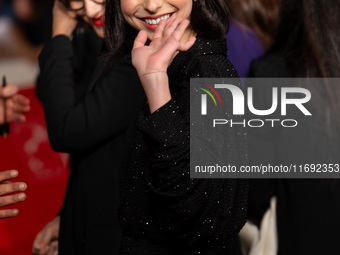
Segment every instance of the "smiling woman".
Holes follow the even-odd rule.
[[[191,13],[192,7],[192,1],[180,0],[174,0],[170,1],[139,1],[136,3],[133,1],[122,1],[121,6],[125,20],[134,28],[137,30],[145,30],[147,33],[149,38],[152,38],[153,34],[157,27],[157,23],[158,25],[161,20],[168,20],[174,13],[179,17],[190,20]]]
[[[148,102],[140,113],[137,125],[137,132],[122,187],[119,214],[124,233],[121,254],[137,255],[204,254],[240,254],[237,239],[237,234],[246,220],[247,181],[232,179],[190,179],[190,141],[196,137],[190,137],[190,77],[238,77],[237,73],[226,57],[226,44],[224,38],[225,29],[228,23],[226,1],[219,0],[107,0],[106,13],[106,31],[108,43],[111,47],[113,58],[131,50],[132,62],[137,71]],[[247,163],[246,144],[246,135],[242,128],[236,127],[220,138],[226,146],[223,155],[231,165],[238,166]],[[199,140],[207,143],[207,136],[203,133]],[[232,102],[231,95],[226,102]]]
[[[97,1],[91,0],[60,0],[61,3],[70,11],[71,11],[78,16],[78,18],[83,20],[88,25],[92,26],[92,27],[99,37],[103,38],[104,36],[104,31],[103,31],[105,7],[105,0],[95,0]]]
[[[228,8],[225,0],[215,0],[211,1],[203,0],[192,1],[176,0],[171,0],[167,1],[159,0],[143,1],[145,0],[123,1],[110,1],[106,0],[106,12],[105,16],[106,42],[111,51],[108,56],[114,59],[119,55],[130,54],[134,40],[138,30],[143,29],[147,32],[149,39],[152,33],[148,27],[144,27],[148,22],[144,20],[142,24],[144,18],[152,16],[150,23],[158,22],[153,20],[158,15],[171,15],[177,12],[177,16],[190,20],[190,27],[199,35],[201,34],[208,38],[217,38],[222,40],[229,23],[228,20]],[[139,12],[144,12],[135,17],[133,11],[146,5],[148,12],[139,9]],[[123,7],[127,11],[123,13],[120,11]],[[142,20],[137,21],[138,18]]]

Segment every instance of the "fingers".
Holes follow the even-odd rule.
[[[8,111],[7,112],[7,122],[25,122],[26,120],[26,119],[25,115],[12,112]]]
[[[193,37],[190,37],[188,41],[185,43],[180,43],[179,47],[178,48],[179,51],[186,51],[192,47],[196,40],[196,37],[192,36]]]
[[[163,31],[165,27],[166,22],[165,20],[161,20],[158,25],[156,29],[153,37],[152,40],[154,40],[158,38],[161,38],[163,35]]]
[[[23,182],[18,182],[14,183],[1,183],[0,186],[0,196],[1,196],[17,192],[24,191],[27,189],[27,184]]]
[[[27,112],[30,110],[29,99],[23,96],[18,94],[13,97],[9,99],[7,99],[6,104],[7,109],[12,111],[16,113],[22,113]]]
[[[52,37],[54,37],[58,35],[65,35],[71,39],[72,38],[72,34],[77,25],[78,22],[76,18],[77,16],[76,12],[68,10],[64,4],[60,1],[59,0],[55,0],[53,10],[53,16],[52,33]]]
[[[51,242],[56,239],[55,233],[56,234],[54,229],[51,229],[54,227],[49,227],[51,226],[44,228],[42,237],[41,238],[39,242],[38,241],[36,247],[39,248],[41,254],[45,254],[51,247]]]
[[[0,182],[1,182],[12,179],[18,176],[18,174],[19,174],[17,170],[8,170],[0,172]]]
[[[184,19],[182,18],[177,18],[173,20],[169,23],[168,24],[164,30],[164,37],[168,37],[173,36],[173,32],[177,29],[180,23],[184,21]],[[180,40],[182,38],[175,38],[176,40]]]
[[[35,240],[33,244],[33,253],[38,255],[43,254],[50,254],[49,252],[51,249],[51,235],[47,235],[51,232],[46,231],[45,227],[42,231],[38,233]],[[48,240],[44,240],[47,238],[48,238]]]
[[[0,87],[0,96],[4,98],[8,98],[14,96],[18,91],[18,87],[14,86],[16,85],[11,84],[7,84],[5,88]]]
[[[6,120],[9,122],[23,122],[27,119],[26,118],[22,113],[28,112],[30,109],[30,100],[22,95],[16,94],[18,93],[18,89],[15,85],[9,84],[4,88],[0,88],[0,95],[2,98],[6,98]],[[1,121],[4,121],[1,116]],[[3,103],[3,101],[0,102]],[[0,110],[3,111],[3,109]]]
[[[58,238],[59,234],[60,216],[58,216],[55,218],[46,225],[42,231],[38,233],[34,241],[32,249],[34,254],[56,254],[54,253],[58,251]]]
[[[29,99],[25,97],[22,95],[16,94],[18,95],[15,95],[11,98],[7,99],[6,106],[6,113],[7,121],[10,122],[24,122],[27,118],[22,114],[27,112],[30,110]]]
[[[172,39],[168,41],[167,45],[165,45],[164,49],[169,50],[170,50],[175,46],[174,41],[177,41],[176,50],[181,51],[185,51],[189,49],[195,43],[196,39],[197,38],[192,36],[185,42],[181,42],[181,40],[184,34],[190,23],[189,20],[184,19],[180,18],[176,18],[176,19],[167,25],[163,33],[165,37],[168,37]]]
[[[21,194],[9,195],[11,196],[0,197],[0,207],[9,205],[17,203],[25,200],[26,198],[26,194],[24,193],[19,193]],[[19,211],[18,209],[1,209],[0,212],[0,219],[14,217],[18,215]],[[6,184],[1,184],[4,185],[8,185]]]
[[[185,51],[189,49],[193,44],[195,41],[191,36],[187,42],[181,42],[182,36],[183,36],[185,31],[189,24],[189,21],[185,19],[180,18],[176,18],[175,20],[168,24],[165,28],[163,33],[164,37],[164,44],[159,50],[160,55],[166,56],[170,53],[172,54],[177,51]]]
[[[26,199],[26,195],[25,193],[22,193],[18,194],[12,195],[0,197],[0,207],[6,206],[21,202],[25,200]]]
[[[0,182],[0,184],[8,184],[13,182],[10,181],[2,181],[4,182]]]
[[[27,184],[23,182],[9,183],[8,184],[8,180],[9,180],[17,176],[18,176],[18,171],[14,170],[10,170],[6,171],[0,172],[0,207],[1,207],[17,203],[25,200],[26,199],[26,195],[25,193],[21,193],[7,196],[3,196],[3,195],[7,195],[12,193],[17,192],[23,191],[27,189]],[[4,217],[15,217],[18,212],[11,210],[1,210],[1,215]]]
[[[32,251],[34,255],[39,255],[40,253],[40,249],[45,245],[40,244],[41,242],[41,240],[43,236],[43,231],[40,231],[37,235],[33,243]],[[46,248],[43,249],[47,250],[47,246]]]
[[[4,210],[0,210],[0,219],[9,218],[17,216],[19,214],[19,210],[17,209],[6,209]]]
[[[58,255],[58,241],[56,240],[52,242],[51,245],[51,246],[47,254],[48,255]]]
[[[24,107],[25,105],[26,109],[24,110],[25,112],[29,111],[30,100],[24,96],[20,94],[15,94],[17,95],[14,95],[12,99],[14,104],[14,106],[20,106]]]
[[[140,48],[138,47],[143,47],[147,41],[147,35],[146,31],[142,30],[138,33],[138,34],[134,42],[133,49]]]
[[[190,20],[182,19],[183,20],[179,21],[175,29],[172,34],[173,37],[177,40],[181,40],[182,37],[184,33],[190,22],[188,21]]]
[[[61,12],[61,13],[68,14],[72,17],[73,15],[74,17],[76,13],[74,11],[68,10],[68,9],[61,1],[57,0],[55,0],[54,3],[53,10],[53,14],[56,15]]]
[[[176,17],[176,13],[175,13],[167,20],[161,20],[156,29],[153,37],[152,40],[163,37],[164,36],[166,36],[162,33],[164,32],[164,28],[168,26],[169,26]]]
[[[20,112],[20,107],[16,107],[18,110],[18,112],[14,111],[14,110],[11,105],[11,107],[7,107],[6,114],[6,118],[7,122],[25,122],[26,120],[26,119],[25,115]]]

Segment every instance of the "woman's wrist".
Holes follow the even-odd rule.
[[[151,72],[147,72],[144,74],[140,75],[140,79],[144,89],[148,102],[150,110],[150,113],[152,113],[164,105],[171,100],[171,96],[169,88],[169,83],[167,73],[164,71],[153,71]]]
[[[159,73],[166,73],[166,71],[149,71],[151,72],[147,72],[139,76],[140,80],[143,76],[149,75],[153,75]]]

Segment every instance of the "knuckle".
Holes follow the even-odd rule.
[[[13,188],[14,184],[10,183],[11,184],[2,184],[0,188],[1,192],[0,190],[0,195],[4,195],[9,194],[15,192],[15,189]]]
[[[2,172],[0,172],[0,182],[1,182],[7,179],[6,177],[7,175],[6,176],[6,171]]]
[[[3,197],[3,205],[9,205],[13,204],[17,202],[17,198],[16,200],[17,195],[8,195],[10,196]]]
[[[0,207],[2,207],[6,205],[5,200],[4,198],[0,197]],[[1,210],[1,212],[2,212],[2,211]]]
[[[1,184],[0,187],[0,196],[4,195],[5,193],[6,195],[6,187],[5,189],[6,184]]]
[[[6,213],[5,210],[0,210],[0,218],[5,218],[6,217]]]
[[[8,190],[10,193],[15,192],[21,191],[21,186],[20,188],[21,183],[15,182],[17,183],[13,183],[9,184],[10,186],[9,190]]]
[[[13,217],[17,215],[17,211],[14,209],[8,209],[4,210],[0,210],[0,218],[6,218]]]
[[[8,192],[12,191],[13,192],[15,190],[16,184],[17,183],[7,182],[4,184],[3,183],[4,193],[5,191],[7,195],[8,193]]]
[[[15,212],[12,210],[7,210],[5,211],[6,217],[11,217],[15,216]]]
[[[7,180],[13,178],[11,175],[11,171],[9,170],[1,172],[0,173],[0,182],[6,181]]]

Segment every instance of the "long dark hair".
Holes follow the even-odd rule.
[[[291,72],[294,77],[340,78],[340,6],[337,0],[316,1],[314,0],[282,0],[280,14],[280,23],[273,51],[278,52],[284,57]],[[311,88],[311,92],[313,96],[318,103],[318,112],[328,106],[331,113],[332,122],[326,121],[324,123],[334,123],[326,125],[329,130],[334,130],[340,128],[340,105],[339,101],[340,93],[340,87],[330,83],[325,79],[324,86],[320,86]],[[325,113],[322,118],[326,118]]]
[[[339,33],[340,29],[340,6],[336,0],[319,1],[311,0],[283,0],[281,4],[280,19],[280,23],[273,50],[281,52],[286,59],[295,77],[322,77],[327,78],[336,77],[340,77],[340,37]]]
[[[193,7],[191,15],[191,26],[195,32],[206,37],[214,39],[223,39],[229,24],[228,21],[228,7],[225,0],[197,0],[193,2]],[[110,50],[109,57],[113,57],[130,53],[135,38],[138,31],[132,28],[124,19],[121,9],[120,0],[106,0],[105,27],[105,37],[109,50]]]
[[[265,50],[269,50],[273,43],[276,36],[277,28],[279,21],[280,0],[228,0],[230,8],[232,18],[237,22],[241,21],[250,27],[258,35]]]

